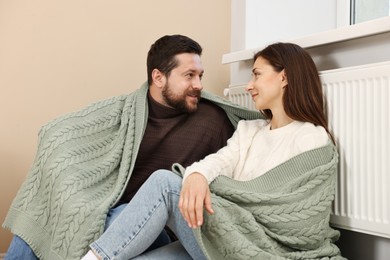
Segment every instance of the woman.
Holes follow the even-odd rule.
[[[299,46],[289,43],[276,43],[255,54],[252,78],[247,88],[253,99],[256,107],[264,116],[265,120],[240,121],[236,131],[225,148],[184,169],[178,165],[174,166],[175,171],[183,175],[183,179],[165,170],[156,171],[144,185],[122,213],[98,240],[91,244],[91,249],[84,259],[129,259],[137,256],[163,259],[164,255],[171,259],[182,259],[186,257],[196,259],[274,259],[341,258],[339,250],[334,244],[340,234],[329,226],[330,208],[334,195],[337,156],[324,111],[324,100],[317,69],[309,54]],[[141,255],[166,225],[170,227],[190,256],[178,249],[176,244]],[[209,214],[204,214],[204,207]]]

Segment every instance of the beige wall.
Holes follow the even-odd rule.
[[[49,0],[32,1],[24,0],[0,0],[0,177],[0,222],[2,223],[12,200],[25,177],[35,155],[37,136],[40,126],[58,115],[79,109],[94,101],[129,92],[133,90],[146,80],[146,54],[151,44],[158,38],[166,34],[184,34],[196,40],[204,47],[203,64],[205,68],[204,85],[206,89],[221,95],[229,80],[229,67],[221,64],[222,54],[230,51],[230,1],[222,0],[200,0],[196,1],[184,0],[169,0],[165,1],[147,0],[138,1],[128,0],[82,0],[57,1]],[[11,238],[11,233],[0,228],[0,253],[5,252]]]

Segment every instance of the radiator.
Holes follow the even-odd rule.
[[[324,91],[327,100],[326,107],[329,119],[329,127],[335,137],[339,153],[338,175],[335,199],[332,208],[331,225],[335,227],[383,237],[390,238],[390,227],[389,223],[390,213],[390,131],[390,62],[384,62],[360,66],[324,71],[320,73]],[[242,105],[250,109],[255,109],[250,95],[246,93],[244,85],[230,87],[224,92],[232,102]]]

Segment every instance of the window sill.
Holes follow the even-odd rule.
[[[378,34],[385,33],[390,31],[390,16],[382,18],[349,26],[347,26],[327,31],[309,35],[304,37],[289,40],[285,41],[297,44],[304,48],[309,48],[328,44],[350,40],[358,38],[366,37]],[[245,50],[224,54],[222,58],[222,64],[226,64],[236,62],[248,60],[252,59],[255,52],[265,47],[265,46],[257,48]]]

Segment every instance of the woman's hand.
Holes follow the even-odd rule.
[[[203,204],[209,214],[213,214],[214,212],[211,205],[211,199],[209,187],[208,183],[206,179],[202,174],[198,173],[193,173],[187,177],[182,186],[179,202],[179,208],[182,215],[188,224],[190,228],[195,228],[201,226],[203,223]]]

